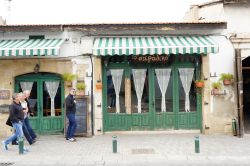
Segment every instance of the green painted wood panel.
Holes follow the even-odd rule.
[[[107,129],[112,130],[128,130],[127,125],[128,127],[128,119],[130,118],[129,115],[125,114],[115,115],[117,114],[110,114],[109,117],[108,115],[106,120],[105,118],[105,125]]]
[[[39,118],[35,117],[30,117],[29,120],[31,127],[32,125],[33,130],[35,130],[35,132],[39,132]]]
[[[166,113],[156,113],[155,116],[155,129],[174,129],[175,120],[174,115],[174,113],[170,113],[164,112]]]
[[[131,114],[132,119],[130,120],[132,120],[132,124],[130,125],[135,126],[139,126],[143,127],[148,126],[148,128],[151,124],[151,120],[152,122],[151,118],[152,118],[149,113],[143,113],[139,114]]]
[[[45,117],[47,118],[43,118],[42,121],[41,125],[41,129],[43,132],[44,133],[52,133],[63,132],[63,130],[62,117]]]

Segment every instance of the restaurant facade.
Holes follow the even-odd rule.
[[[209,36],[165,36],[163,37],[155,36],[153,37],[113,37],[99,38],[95,40],[94,50],[93,54],[101,57],[102,62],[103,94],[102,100],[103,104],[104,127],[104,131],[121,130],[155,130],[178,129],[202,129],[202,99],[194,84],[195,80],[201,79],[201,60],[202,56],[206,56],[210,53],[218,53],[218,46]]]
[[[220,91],[222,95],[211,95],[211,84],[221,71],[214,72],[213,63],[219,63],[224,68],[231,68],[231,59],[226,57],[232,54],[230,42],[220,34],[226,27],[226,23],[222,22],[208,23],[156,23],[134,24],[98,24],[56,25],[51,27],[43,25],[37,26],[2,26],[1,51],[1,73],[5,74],[0,86],[4,90],[9,89],[11,93],[29,88],[36,104],[37,116],[31,118],[33,127],[42,134],[62,132],[64,128],[64,99],[68,89],[62,77],[63,73],[72,73],[80,75],[80,79],[74,80],[72,85],[76,86],[76,82],[84,81],[86,85],[85,96],[89,98],[88,122],[87,131],[95,135],[101,134],[105,132],[122,131],[153,131],[158,130],[171,131],[175,130],[184,131],[195,131],[205,133],[232,133],[231,121],[236,117],[233,99],[227,100],[234,91],[227,87]],[[194,83],[198,80],[203,80],[205,85],[203,88],[197,88]],[[1,105],[7,105],[11,102],[10,98],[0,100]],[[32,36],[44,36],[44,39],[32,39]],[[229,106],[225,109],[216,109],[225,104]],[[216,57],[223,58],[222,62],[216,62]],[[46,29],[42,31],[36,30],[42,28]],[[10,36],[8,31],[13,31]],[[27,35],[21,34],[23,31]],[[32,45],[34,49],[29,49]]]

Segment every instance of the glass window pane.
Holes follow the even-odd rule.
[[[143,91],[141,101],[141,113],[148,113],[149,111],[149,89],[148,74],[148,70],[146,73],[145,82],[143,86]],[[136,93],[135,83],[134,82],[133,75],[131,72],[131,99],[132,97],[131,102],[131,109],[132,113],[138,113],[138,101]]]
[[[190,92],[189,94],[190,98],[190,111],[197,111],[197,93],[195,92],[197,92],[195,87],[195,83],[196,82],[192,81]]]
[[[185,109],[185,92],[183,87],[182,84],[179,73],[178,75],[179,89],[179,112],[186,112]],[[196,111],[197,105],[196,94],[196,90],[195,86],[194,81],[192,81],[190,90],[189,95],[190,107],[190,111]],[[195,80],[194,76],[196,75],[194,73],[193,78],[193,80]],[[195,71],[193,72],[195,73]]]
[[[107,73],[107,108],[108,106],[107,111],[109,113],[116,113],[116,94],[113,82],[112,76],[110,70],[108,70]],[[121,84],[119,96],[120,109],[120,113],[126,113],[125,106],[125,81],[124,70],[123,72]]]
[[[173,112],[173,97],[172,92],[173,88],[172,90],[173,79],[172,74],[171,74],[168,85],[167,90],[165,96],[166,108],[166,112]],[[155,83],[155,106],[156,112],[162,112],[161,109],[162,95],[159,84],[157,78],[156,73],[154,77]]]
[[[43,116],[51,116],[51,99],[44,81],[43,83]],[[58,87],[54,102],[55,102],[55,116],[60,116],[61,114],[61,81]]]

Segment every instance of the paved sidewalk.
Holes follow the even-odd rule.
[[[40,136],[38,140],[34,145],[30,146],[26,144],[30,151],[28,154],[20,155],[18,153],[18,147],[10,145],[8,151],[0,150],[0,166],[13,164],[14,165],[56,165],[60,166],[63,165],[67,166],[72,165],[98,165],[96,166],[120,165],[191,165],[250,165],[250,135],[247,135],[243,138],[221,135],[200,135],[200,149],[201,153],[198,154],[194,153],[194,136],[198,134],[118,134],[118,154],[112,154],[112,134],[107,134],[105,135],[92,137],[88,138],[84,137],[78,137],[76,142],[70,142],[65,140],[62,135]]]

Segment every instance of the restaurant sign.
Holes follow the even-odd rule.
[[[169,56],[167,55],[135,55],[137,56],[132,56],[130,62],[135,64],[136,63],[144,63],[148,64],[155,63],[160,63],[164,64],[168,62]]]
[[[10,99],[10,90],[0,90],[0,99]]]

